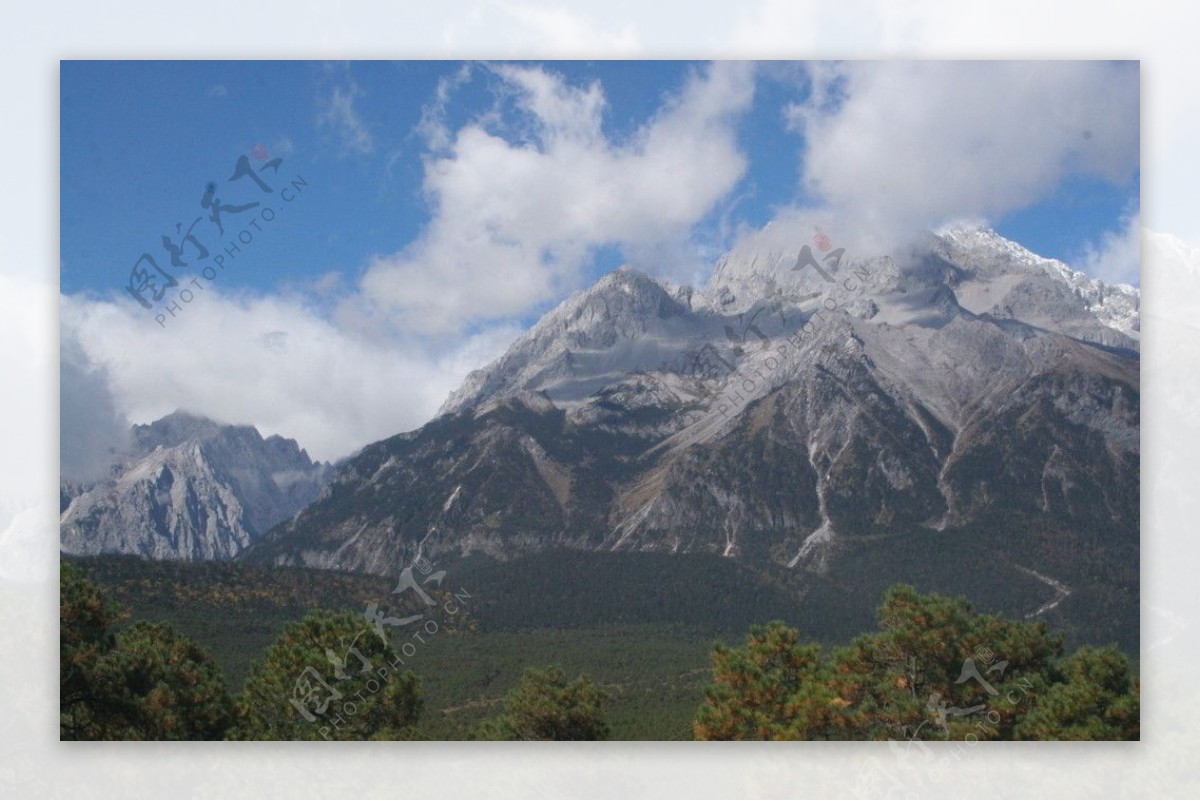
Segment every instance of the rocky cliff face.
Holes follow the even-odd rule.
[[[1120,596],[1137,609],[1139,424],[1138,289],[1102,285],[989,232],[954,229],[893,257],[863,260],[833,248],[747,248],[727,255],[703,292],[671,287],[632,271],[616,271],[548,314],[493,364],[472,374],[428,426],[369,446],[341,467],[316,502],[248,549],[246,559],[392,574],[419,554],[434,559],[483,552],[502,559],[551,548],[716,553],[770,570],[853,585],[856,571],[897,581],[930,574],[1026,585],[1035,574],[1108,600]]]
[[[62,551],[73,554],[129,553],[155,559],[229,559],[274,525],[286,519],[315,499],[329,471],[329,465],[313,463],[295,441],[273,436],[264,440],[252,426],[225,426],[203,418],[177,412],[151,424],[133,427],[133,453],[111,469],[110,478],[87,487],[64,484],[61,493],[64,506],[60,523]]]

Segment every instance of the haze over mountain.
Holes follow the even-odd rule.
[[[812,244],[770,227],[725,257],[702,292],[620,269],[556,307],[490,365],[471,374],[428,425],[369,446],[340,466],[318,500],[248,549],[246,559],[392,574],[420,554],[435,561],[482,553],[503,560],[555,548],[716,553],[789,576],[805,591],[831,587],[871,589],[881,582],[925,577],[995,595],[1014,592],[1028,614],[1071,614],[1072,604],[1126,610],[1109,624],[1123,640],[1136,631],[1139,481],[1139,290],[1105,285],[983,229],[953,228],[890,257],[862,260],[819,237]]]
[[[112,468],[106,479],[84,486],[63,482],[61,494],[61,549],[70,554],[130,553],[156,559],[229,559],[257,537],[313,500],[328,475],[330,465],[312,462],[294,440],[273,436],[264,440],[254,427],[225,425],[183,412],[176,412],[153,423],[133,427],[131,453]]]

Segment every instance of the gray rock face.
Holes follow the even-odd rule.
[[[133,454],[113,467],[109,478],[88,487],[64,486],[61,493],[65,507],[60,520],[61,550],[73,554],[128,553],[155,559],[230,559],[253,540],[315,499],[329,472],[329,465],[313,463],[295,441],[275,436],[263,439],[253,427],[224,425],[178,411],[151,424],[133,427]]]
[[[1093,582],[1096,598],[1136,597],[1138,552],[1139,420],[1138,289],[1102,285],[987,231],[959,230],[931,237],[910,253],[864,261],[812,252],[822,269],[799,265],[795,249],[729,253],[703,292],[672,288],[633,271],[617,271],[554,309],[492,365],[473,373],[443,406],[443,415],[419,430],[374,444],[343,465],[315,503],[248,549],[247,559],[389,573],[415,558],[486,553],[501,559],[550,548],[716,553],[774,570],[854,581],[837,567],[855,560],[882,577],[897,560],[915,560],[915,571],[994,570],[990,583],[1034,568],[1058,580]]]

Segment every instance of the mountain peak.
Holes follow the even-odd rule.
[[[329,465],[312,462],[295,441],[277,436],[263,439],[255,427],[225,425],[185,411],[176,411],[149,424],[133,426],[134,451],[113,467],[109,478],[89,487],[62,488],[68,504],[61,515],[61,547],[66,552],[80,554],[119,552],[166,559],[230,558],[265,531],[315,499],[329,471]]]
[[[331,491],[247,550],[247,559],[384,573],[416,557],[447,559],[482,553],[501,560],[550,549],[707,553],[761,567],[820,594],[823,582],[880,591],[891,564],[921,564],[928,574],[1013,588],[1027,578],[1013,560],[1042,555],[1038,569],[1108,594],[1126,591],[1103,576],[1126,576],[1130,553],[1136,559],[1138,488],[1138,363],[1136,339],[1105,323],[1124,301],[1136,321],[1136,294],[1084,282],[989,230],[929,235],[910,253],[868,259],[811,244],[807,255],[776,230],[778,240],[737,248],[724,259],[700,302],[637,271],[615,270],[547,314],[494,363],[474,373],[442,409],[462,412],[369,447],[340,468]],[[1045,603],[1024,590],[1030,612]]]
[[[623,268],[606,274],[587,290],[572,294],[512,344],[506,353],[486,367],[472,372],[442,406],[438,415],[468,408],[495,396],[513,394],[523,389],[544,391],[553,402],[570,404],[590,395],[614,377],[634,368],[656,364],[675,353],[675,344],[688,327],[687,319],[691,311],[689,290],[677,289],[673,292],[653,278],[635,269]]]
[[[1109,285],[1072,268],[1062,261],[1040,256],[989,228],[958,224],[938,232],[934,253],[959,269],[962,281],[955,290],[961,304],[972,312],[1017,319],[1036,326],[1105,345],[1137,349],[1140,329],[1140,289],[1124,284]]]
[[[183,410],[177,410],[150,423],[133,426],[134,438],[139,447],[151,450],[157,446],[174,447],[185,442],[207,440],[219,435],[224,425],[209,418]]]

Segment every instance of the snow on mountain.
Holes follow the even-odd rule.
[[[927,338],[936,318],[945,324],[962,315],[1011,322],[1010,331],[1057,332],[1084,342],[1138,350],[1140,290],[1126,285],[1109,286],[1052,259],[1044,259],[988,229],[956,227],[928,237],[910,253],[867,259],[830,245],[827,252],[795,240],[788,250],[785,231],[750,240],[721,259],[703,292],[669,286],[631,269],[612,272],[586,291],[576,293],[525,333],[496,362],[473,372],[442,406],[440,414],[468,409],[490,399],[525,391],[544,392],[555,404],[576,412],[601,395],[618,391],[630,394],[632,376],[649,373],[661,379],[654,391],[674,393],[680,400],[714,394],[713,370],[698,367],[705,358],[716,373],[762,372],[768,359],[785,364],[768,368],[773,379],[757,384],[758,395],[812,363],[812,349],[853,347],[883,329],[909,327],[908,340]],[[793,333],[797,325],[834,308],[847,314],[835,344],[829,335],[778,353],[767,344]],[[954,335],[938,337],[932,348],[954,349]]]
[[[516,341],[501,358],[489,366],[472,372],[439,410],[440,415],[476,405],[492,397],[512,394],[523,389],[546,392],[559,405],[579,402],[608,385],[618,382],[629,372],[653,366],[676,356],[689,342],[713,328],[691,309],[691,292],[677,290],[673,293],[654,279],[634,270],[619,270],[605,276],[587,291],[575,293]]]
[[[968,265],[972,276],[957,293],[963,306],[974,312],[1016,317],[1032,324],[1045,323],[1048,328],[1068,333],[1085,331],[1088,326],[1079,324],[1095,321],[1124,335],[1132,342],[1121,342],[1125,346],[1136,347],[1140,329],[1139,315],[1140,290],[1125,284],[1110,285],[1074,270],[1061,261],[1041,257],[988,229],[952,227],[940,232],[944,257],[958,265]]]

